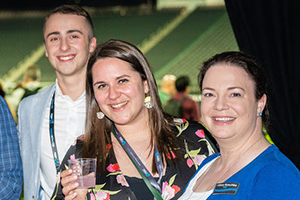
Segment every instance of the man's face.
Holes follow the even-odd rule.
[[[69,76],[75,76],[81,74],[85,74],[85,69],[88,59],[90,55],[94,50],[96,45],[96,38],[88,39],[91,34],[91,28],[88,24],[84,17],[76,15],[64,14],[55,14],[50,16],[45,25],[44,34],[44,38],[46,50],[46,56],[48,57],[49,61],[56,71],[57,77],[63,78]]]

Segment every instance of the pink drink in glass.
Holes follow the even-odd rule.
[[[79,176],[77,180],[76,181],[79,185],[78,189],[79,188],[88,188],[95,187],[95,181],[96,181],[95,177],[90,175],[85,175],[87,176]]]
[[[95,177],[96,173],[96,159],[94,158],[78,158],[76,159],[68,160],[69,168],[71,168],[73,170],[73,174],[77,175],[78,179],[73,183],[77,182],[79,184],[78,188],[88,188],[95,187],[95,183],[96,181]]]

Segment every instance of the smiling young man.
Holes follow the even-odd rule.
[[[60,164],[66,152],[71,144],[75,141],[78,136],[84,134],[85,125],[86,103],[85,91],[86,75],[86,68],[88,60],[96,45],[96,39],[94,36],[93,24],[89,15],[83,8],[73,5],[63,5],[53,10],[45,19],[43,34],[46,51],[45,55],[55,70],[56,76],[56,83],[35,95],[26,98],[21,102],[18,112],[19,122],[18,126],[24,175],[24,199],[50,199],[55,186]]]

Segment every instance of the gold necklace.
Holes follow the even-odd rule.
[[[214,183],[210,185],[205,191],[208,191],[214,188],[214,184],[215,186],[219,181],[220,180],[231,170],[231,168],[239,162],[243,154],[247,153],[249,149],[255,145],[261,138],[262,140],[262,137],[261,137],[258,139],[251,145],[242,153],[239,156],[234,163],[231,164],[228,168],[222,175],[219,179],[218,177],[217,180],[213,182]],[[197,184],[200,185],[204,179],[211,170],[216,164],[217,159],[219,159],[221,157],[221,153],[220,156],[218,158],[216,158],[214,162],[206,171],[203,178],[200,183]],[[241,148],[243,145],[240,147]]]

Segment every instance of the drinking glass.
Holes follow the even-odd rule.
[[[75,174],[79,177],[78,178],[75,182],[77,182],[79,185],[78,189],[79,188],[90,188],[95,187],[96,177],[95,179],[96,173],[96,167],[97,159],[95,158],[76,158],[78,159],[74,159],[68,160],[69,169],[70,167],[73,171],[73,174]]]

